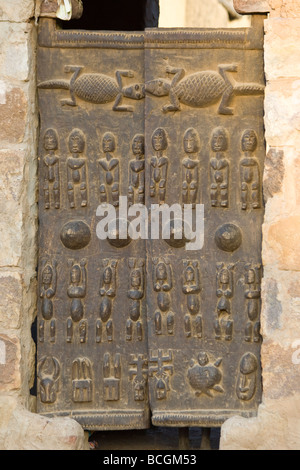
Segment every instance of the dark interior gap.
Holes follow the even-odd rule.
[[[181,433],[182,428],[170,427],[160,427],[150,426],[150,429],[140,430],[112,431],[99,431],[91,432],[89,439],[90,449],[95,450],[109,451],[116,450],[167,450],[171,451],[184,450],[219,450],[221,430],[221,427],[211,428],[196,427],[184,428],[187,432],[186,439],[183,439]]]
[[[30,395],[37,396],[37,318],[36,316],[31,326],[31,335],[33,342],[34,340],[35,348],[35,367],[34,382],[30,390]]]
[[[103,30],[124,31],[141,31],[148,27],[157,27],[159,15],[159,0],[112,0],[105,2],[101,1],[83,0],[83,13],[81,19],[61,22],[61,28],[66,29]]]

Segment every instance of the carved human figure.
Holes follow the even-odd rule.
[[[45,265],[42,270],[41,279],[41,284],[40,297],[42,300],[42,305],[41,309],[43,318],[46,320],[50,320],[53,316],[53,304],[52,300],[56,293],[57,283],[57,273],[56,269],[57,263],[54,259],[51,265],[48,261]]]
[[[186,130],[184,135],[183,142],[184,150],[186,155],[182,162],[182,204],[192,204],[192,207],[195,207],[198,189],[199,179],[198,175],[199,167],[198,169],[199,161],[196,157],[200,147],[200,141],[199,136],[196,130],[192,128]]]
[[[69,149],[71,156],[67,160],[67,170],[68,190],[68,194],[69,204],[70,208],[75,208],[75,189],[78,185],[81,199],[81,207],[87,206],[87,187],[86,164],[86,160],[83,154],[85,147],[85,137],[83,133],[80,129],[73,129],[69,136]]]
[[[44,148],[47,153],[44,157],[43,160],[45,172],[44,173],[44,208],[49,210],[50,206],[50,194],[52,190],[54,205],[56,209],[60,209],[60,185],[59,162],[59,157],[56,153],[58,146],[58,138],[57,133],[55,129],[46,129],[44,136]]]
[[[158,310],[156,311],[154,316],[155,332],[158,335],[162,334],[163,328],[163,318],[162,313],[166,318],[167,330],[168,334],[173,334],[174,326],[174,315],[170,308],[171,301],[169,292],[172,288],[172,272],[170,263],[166,260],[160,260],[157,258],[153,258],[153,284],[154,290],[157,294],[157,298]]]
[[[229,163],[224,154],[228,147],[228,139],[226,130],[222,127],[217,127],[213,132],[211,140],[211,148],[215,155],[210,161],[210,175],[211,181],[210,190],[211,206],[216,207],[228,207],[228,195],[229,173]]]
[[[154,197],[158,194],[158,200],[161,205],[165,202],[166,188],[168,165],[168,157],[164,155],[164,151],[167,149],[168,143],[166,131],[162,128],[157,128],[152,135],[152,146],[155,152],[155,155],[151,157],[150,168],[150,196]]]
[[[103,385],[103,397],[105,401],[118,401],[120,398],[120,390],[121,368],[121,357],[119,353],[115,354],[114,360],[109,353],[105,353],[103,359],[103,378],[104,376]],[[111,365],[112,360],[113,362],[113,369]]]
[[[92,392],[93,388],[92,373],[92,366],[90,360],[87,358],[78,358],[73,361],[72,366],[72,398],[74,402],[88,402],[92,401]]]
[[[41,283],[40,298],[42,299],[41,304],[41,311],[43,319],[40,321],[39,328],[39,337],[40,341],[44,341],[44,325],[45,321],[51,320],[50,325],[50,340],[52,343],[55,339],[55,321],[53,318],[53,299],[56,293],[57,285],[57,272],[56,268],[57,264],[56,260],[53,260],[52,264],[48,262],[43,266],[41,277]]]
[[[106,132],[103,137],[102,142],[102,149],[105,157],[97,161],[99,162],[100,168],[100,201],[103,203],[112,203],[116,208],[119,204],[119,159],[114,156],[116,145],[115,136],[110,132]]]
[[[159,348],[156,352],[150,350],[149,361],[149,377],[155,377],[156,383],[156,397],[159,401],[167,398],[167,392],[170,391],[170,383],[169,385],[170,377],[174,373],[174,368],[172,364],[173,358],[171,349],[165,352]]]
[[[255,131],[251,129],[247,129],[243,132],[241,143],[243,155],[240,161],[241,194],[242,209],[245,210],[249,208],[255,209],[261,207],[260,198],[260,175],[259,166],[254,154],[257,147],[257,137]]]
[[[146,397],[146,390],[148,379],[148,361],[147,357],[141,354],[136,355],[131,355],[131,359],[130,364],[134,368],[129,369],[129,378],[133,381],[134,399],[136,401],[144,401]]]
[[[249,342],[253,340],[253,341],[258,342],[260,339],[260,324],[259,319],[260,305],[261,289],[260,284],[261,278],[260,273],[261,269],[261,265],[257,265],[247,264],[245,267],[245,305],[247,318],[248,320],[245,329],[245,341]]]
[[[101,297],[100,308],[99,312],[101,321],[105,326],[107,338],[108,342],[113,340],[113,325],[111,317],[112,313],[113,303],[113,299],[116,295],[116,272],[117,260],[112,260],[104,259],[102,262],[102,270],[100,280],[100,288],[99,293]]]
[[[50,356],[42,357],[38,364],[37,368],[38,386],[38,390],[41,402],[44,403],[53,403],[56,401],[58,389],[58,381],[60,374],[60,366],[58,360],[54,357]]]
[[[141,310],[141,301],[144,296],[144,281],[145,283],[144,274],[144,259],[138,259],[130,258],[128,261],[128,265],[130,270],[128,296],[130,300],[129,315],[126,325],[126,340],[128,341],[132,340],[133,336],[133,326],[135,322],[136,328],[136,335],[138,340],[142,341],[142,333]]]
[[[136,204],[134,203],[144,204],[145,200],[145,171],[144,148],[144,137],[141,133],[134,136],[132,143],[132,152],[135,158],[130,160],[129,167],[129,176],[128,199],[129,205]]]
[[[190,261],[184,260],[184,267],[182,279],[182,292],[186,295],[188,314],[185,315],[184,321],[185,329],[185,333],[187,337],[191,337],[192,331],[191,316],[195,318],[195,324],[196,336],[200,338],[202,337],[202,318],[199,314],[200,306],[200,300],[199,296],[200,290],[200,277],[198,263],[197,261]]]
[[[257,372],[258,366],[257,359],[255,355],[251,353],[245,353],[241,359],[239,366],[239,372],[237,377],[236,392],[239,399],[245,401],[252,399],[256,391],[257,383]]]
[[[216,306],[217,314],[217,318],[215,322],[215,339],[222,339],[222,335],[223,329],[225,334],[225,340],[229,341],[232,339],[233,323],[231,316],[231,304],[230,300],[233,295],[233,274],[234,264],[229,264],[226,267],[224,263],[217,263],[217,275],[216,279],[217,283],[217,287],[216,294],[219,299]]]
[[[81,299],[82,299],[86,296],[87,283],[86,260],[82,259],[79,264],[70,260],[69,263],[71,267],[70,272],[70,278],[69,285],[67,291],[68,296],[71,300],[70,311],[70,316],[67,321],[67,342],[71,342],[73,334],[73,322],[79,322],[79,327],[80,341],[84,343],[86,324],[82,319],[84,315],[84,307]]]

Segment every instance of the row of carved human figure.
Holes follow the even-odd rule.
[[[253,129],[245,129],[241,137],[241,148],[243,153],[239,162],[241,209],[255,208],[261,207],[261,188],[259,164],[255,156],[255,151],[257,147],[257,135]],[[210,196],[211,206],[228,207],[228,194],[230,183],[230,177],[229,170],[230,164],[227,154],[229,140],[227,130],[222,127],[217,127],[213,132],[211,138],[211,149],[213,153],[209,163],[210,185]],[[86,140],[83,132],[78,129],[73,129],[68,138],[70,155],[67,159],[67,187],[69,208],[76,208],[76,198],[75,191],[78,191],[81,207],[85,207],[88,202],[87,173],[87,160],[84,154]],[[115,155],[116,145],[116,139],[113,133],[107,131],[102,138],[102,150],[105,158],[99,158],[99,183],[100,203],[110,203],[117,207],[119,203],[120,189],[120,158]],[[199,169],[200,163],[198,156],[200,149],[200,140],[198,132],[193,128],[188,128],[185,132],[183,138],[183,147],[185,155],[181,162],[181,198],[183,204],[196,204],[199,190]],[[151,156],[149,165],[150,179],[149,194],[161,204],[165,202],[168,174],[169,158],[165,153],[168,146],[168,137],[165,128],[156,128],[152,135],[152,146],[155,154]],[[55,129],[46,129],[44,136],[44,148],[47,153],[43,158],[44,166],[43,172],[44,178],[44,208],[48,210],[51,206],[51,192],[55,209],[59,209],[61,204],[59,162],[60,158],[57,154],[58,146],[58,137]],[[129,163],[129,171],[127,195],[129,205],[136,203],[145,204],[145,177],[144,138],[143,134],[136,134],[132,140],[131,147],[133,158]]]
[[[147,400],[148,384],[148,377],[153,378],[153,383],[158,401],[168,398],[168,392],[172,392],[171,377],[174,373],[173,358],[173,350],[166,351],[159,349],[149,351],[149,357],[144,354],[131,354],[129,363],[124,364],[120,353],[112,354],[107,352],[103,354],[102,369],[102,395],[103,401],[119,401],[121,397],[121,379],[123,378],[131,381],[133,387],[127,388],[128,392],[133,394],[134,400],[138,402]],[[186,369],[186,380],[190,387],[190,391],[197,397],[205,396],[213,398],[217,395],[213,392],[224,393],[222,364],[223,358],[218,358],[210,361],[208,355],[204,350],[197,354],[197,359],[191,359]],[[72,402],[92,402],[94,398],[94,375],[92,362],[86,357],[79,357],[73,361],[71,370]],[[38,389],[41,402],[50,404],[56,401],[59,390],[59,380],[61,373],[61,365],[55,356],[43,356],[38,363]],[[238,399],[249,402],[254,396],[257,388],[258,362],[256,356],[250,352],[245,352],[239,362],[235,388]]]
[[[156,293],[157,307],[154,313],[154,331],[156,335],[169,334],[174,334],[174,313],[172,309],[171,292],[173,285],[173,277],[171,264],[165,259],[153,258],[152,280],[154,292]],[[216,340],[224,339],[228,341],[232,340],[233,324],[231,302],[234,292],[234,264],[217,263],[216,286],[216,317],[214,325]],[[184,330],[187,337],[193,336],[202,338],[201,290],[200,274],[198,261],[184,260],[181,283],[182,291],[186,297],[186,314],[184,318]],[[99,292],[100,296],[99,318],[96,325],[96,342],[102,342],[104,332],[107,341],[113,341],[113,325],[112,316],[114,299],[117,293],[117,260],[104,259],[102,263]],[[82,300],[86,295],[87,289],[87,281],[86,260],[82,258],[80,262],[70,260],[70,276],[67,294],[70,300],[69,310],[70,314],[67,324],[67,341],[71,343],[73,335],[73,322],[79,323],[80,341],[85,343],[87,324],[83,319],[84,315],[84,306]],[[126,330],[126,340],[131,341],[133,337],[133,329],[136,328],[136,337],[140,342],[143,338],[142,315],[142,302],[145,292],[145,268],[143,259],[130,258],[127,263],[130,269],[127,295],[130,301]],[[245,303],[247,322],[245,329],[245,341],[260,341],[259,328],[261,265],[249,263],[245,265],[245,273],[243,278]],[[51,332],[50,337],[55,341],[55,322],[53,318],[53,300],[56,293],[57,283],[56,262],[47,261],[41,272],[41,286],[40,293],[42,318],[39,325],[41,341],[44,337],[45,320],[52,320]]]

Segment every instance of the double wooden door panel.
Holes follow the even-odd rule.
[[[178,30],[150,29],[140,33],[66,31],[57,29],[54,20],[43,20],[40,26],[38,56],[38,88],[40,115],[39,182],[38,358],[37,365],[38,391],[38,411],[48,416],[71,416],[88,429],[129,429],[146,428],[151,424],[165,426],[217,426],[232,415],[254,416],[261,398],[260,371],[260,334],[261,228],[263,217],[262,175],[264,158],[263,107],[264,86],[261,18],[254,17],[252,28],[215,30],[196,29]],[[204,209],[203,247],[187,248],[187,239],[176,239],[172,225],[170,239],[145,237],[137,239],[129,233],[124,239],[113,224],[105,228],[115,238],[100,239],[99,232],[104,209],[110,207],[128,227],[123,205],[128,210],[138,208],[151,220],[151,210],[176,204],[180,209],[188,206],[194,217],[201,204]]]

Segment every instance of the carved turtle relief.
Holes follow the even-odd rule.
[[[202,394],[213,398],[213,391],[223,393],[224,391],[220,383],[222,379],[222,372],[219,370],[222,360],[221,358],[217,359],[214,363],[209,362],[208,354],[202,350],[198,355],[196,363],[193,359],[188,370],[188,379],[191,386],[195,391],[195,395],[199,398]]]

